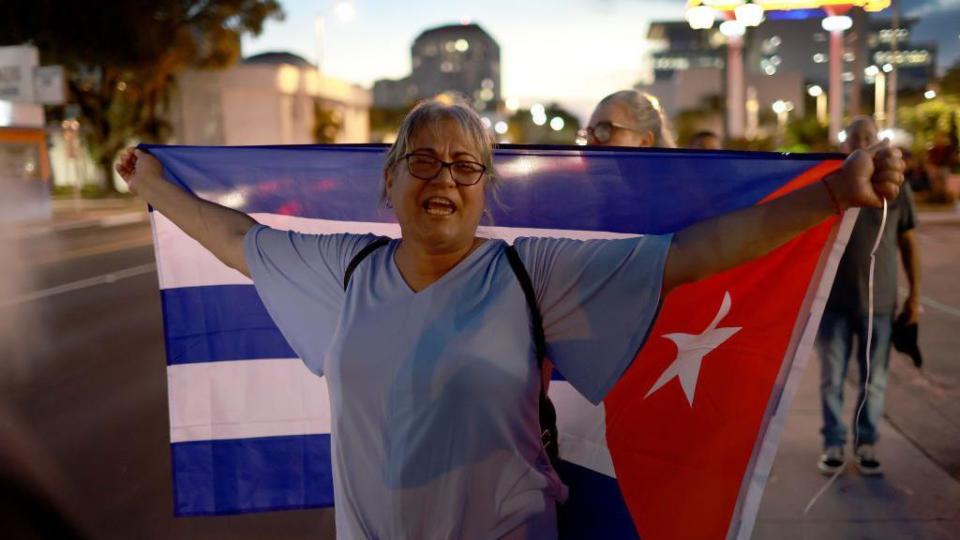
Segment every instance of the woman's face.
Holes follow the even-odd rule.
[[[627,106],[617,101],[612,101],[600,105],[595,109],[587,126],[596,130],[598,125],[605,123],[617,126],[610,129],[610,138],[606,141],[600,141],[592,136],[588,136],[588,145],[600,145],[634,147],[649,147],[653,145],[655,138],[654,134],[648,130],[642,132],[636,129],[631,120],[627,110]]]
[[[386,179],[387,196],[396,213],[404,240],[420,243],[429,251],[437,253],[454,251],[472,243],[485,205],[486,172],[474,185],[461,185],[454,181],[452,167],[442,167],[436,177],[431,180],[424,180],[411,174],[410,167],[424,166],[432,158],[448,162],[481,162],[480,151],[469,142],[453,119],[443,119],[434,129],[420,128],[412,135],[409,153],[416,157],[401,160],[388,171]],[[454,165],[461,180],[469,176],[470,164]],[[428,156],[419,159],[415,156]]]

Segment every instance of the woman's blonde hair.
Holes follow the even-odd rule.
[[[487,190],[495,193],[499,181],[493,163],[493,138],[483,124],[479,115],[464,102],[445,97],[441,99],[431,99],[420,102],[407,114],[398,131],[396,139],[388,151],[385,159],[380,194],[380,203],[387,203],[386,179],[392,168],[397,165],[402,158],[412,151],[411,147],[413,138],[418,131],[425,128],[433,130],[435,135],[439,136],[439,126],[443,120],[453,120],[465,138],[477,151],[480,162],[486,167],[485,180]]]
[[[613,103],[619,103],[625,105],[629,115],[632,127],[642,132],[649,131],[653,133],[655,138],[653,146],[658,147],[675,148],[677,145],[669,127],[669,122],[656,97],[636,90],[622,90],[609,95],[602,99],[597,107]]]

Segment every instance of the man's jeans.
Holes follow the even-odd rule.
[[[856,358],[860,371],[858,401],[854,413],[854,418],[864,398],[863,384],[866,373],[865,355],[868,317],[849,313],[824,311],[817,339],[817,348],[821,361],[821,397],[823,420],[824,446],[844,446],[847,429],[841,418],[843,406],[843,386],[855,335],[857,340]],[[877,427],[883,413],[885,388],[887,381],[892,323],[892,314],[875,314],[871,348],[870,381],[868,398],[859,419],[858,432],[854,445],[873,444],[877,441]]]

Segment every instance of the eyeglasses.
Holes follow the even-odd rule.
[[[449,168],[451,176],[455,183],[462,186],[468,186],[476,184],[483,177],[487,167],[477,162],[465,160],[459,160],[451,162],[446,162],[430,155],[417,153],[411,153],[400,158],[406,160],[409,173],[416,178],[427,181],[433,180],[439,176],[443,168]]]
[[[580,130],[579,136],[586,138],[592,138],[601,144],[605,144],[610,141],[614,129],[622,129],[638,133],[643,133],[639,130],[616,122],[602,121],[593,126],[589,126],[584,129]]]

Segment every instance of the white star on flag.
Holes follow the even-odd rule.
[[[645,396],[645,399],[676,376],[679,380],[691,408],[693,403],[695,390],[702,362],[705,356],[711,352],[741,329],[743,327],[731,327],[717,328],[718,323],[728,314],[731,307],[731,298],[728,290],[724,296],[720,309],[714,319],[701,334],[670,333],[663,336],[675,343],[677,347],[677,355],[673,363],[669,365]]]

